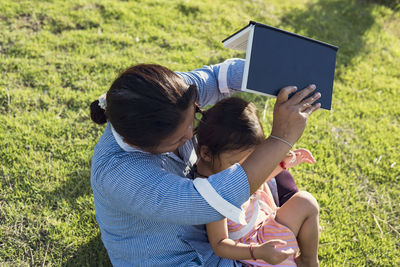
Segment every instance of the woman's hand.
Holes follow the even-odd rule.
[[[283,247],[287,244],[285,241],[279,240],[271,240],[257,246],[254,246],[254,254],[255,258],[264,260],[265,261],[270,264],[275,265],[280,263],[287,259],[290,255],[294,254],[296,252],[292,249],[283,250],[279,250],[279,247]]]
[[[316,161],[314,157],[312,156],[311,152],[306,149],[300,148],[302,149],[297,149],[288,153],[288,155],[282,160],[285,168],[291,168],[298,165],[299,164],[305,162],[311,164],[315,163]]]
[[[320,93],[317,93],[310,97],[306,98],[310,93],[316,89],[316,85],[309,85],[308,87],[296,93],[289,99],[288,98],[290,94],[296,92],[297,88],[293,86],[289,86],[284,88],[279,92],[275,106],[274,105],[273,123],[271,135],[281,138],[293,144],[300,138],[305,128],[309,116],[316,110],[320,108],[320,103],[312,104],[321,97]]]

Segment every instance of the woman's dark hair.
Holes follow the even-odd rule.
[[[110,121],[115,130],[122,136],[127,143],[143,148],[151,148],[155,147],[165,138],[172,134],[182,122],[190,105],[194,105],[197,98],[197,90],[195,85],[188,85],[182,78],[172,71],[165,67],[153,64],[141,64],[129,68],[119,75],[119,77],[112,84],[106,95],[106,111],[99,107],[99,101],[97,100],[92,103],[90,107],[91,111],[91,117],[94,122],[101,124]]]
[[[217,157],[220,153],[232,150],[241,149],[246,149],[261,143],[265,138],[262,126],[257,115],[257,110],[254,104],[248,102],[240,98],[232,97],[220,101],[211,108],[203,112],[203,116],[198,125],[196,131],[199,148],[203,145],[207,146],[212,155]]]

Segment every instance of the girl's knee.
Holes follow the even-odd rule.
[[[300,191],[298,192],[291,197],[293,198],[297,198],[304,208],[307,208],[308,211],[313,214],[319,214],[319,205],[317,201],[313,195],[308,192],[304,191]]]

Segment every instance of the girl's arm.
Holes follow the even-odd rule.
[[[265,182],[267,182],[278,175],[278,174],[284,170],[279,164],[268,177]]]
[[[241,243],[237,243],[228,237],[227,219],[224,219],[207,224],[206,227],[209,241],[214,253],[220,257],[229,259],[238,260],[242,260],[251,259],[250,251],[249,249],[249,245]]]
[[[250,252],[250,245],[237,242],[228,238],[227,219],[217,221],[207,224],[206,227],[209,241],[214,253],[220,257],[235,260],[252,260]],[[283,261],[293,253],[293,250],[281,251],[277,250],[276,246],[281,246],[286,244],[286,242],[279,240],[272,240],[262,244],[253,244],[253,254],[255,258],[263,260],[271,264],[277,264]]]

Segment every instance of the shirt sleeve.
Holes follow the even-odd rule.
[[[244,68],[245,60],[241,59],[229,59],[224,62],[216,65],[206,66],[196,70],[187,72],[175,72],[179,75],[189,84],[195,84],[198,89],[198,102],[201,107],[213,104],[224,98],[229,96],[235,92],[240,91],[242,84],[242,80]]]
[[[207,202],[196,189],[192,180],[175,175],[161,169],[153,164],[131,158],[123,162],[119,159],[119,166],[114,168],[106,174],[102,180],[101,185],[102,190],[114,208],[138,217],[144,219],[176,224],[189,224],[187,225],[204,224],[225,218],[213,208]],[[217,174],[210,176],[208,180],[218,194],[227,201],[239,208],[250,197],[250,190],[246,174],[242,167],[238,163]]]

